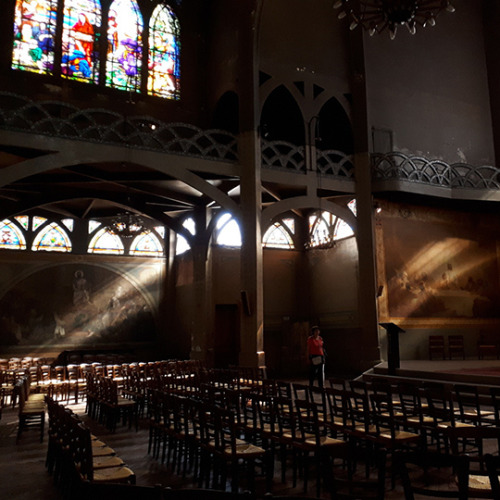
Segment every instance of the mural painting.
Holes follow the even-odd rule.
[[[411,220],[392,217],[384,227],[385,268],[388,290],[388,309],[390,317],[425,318],[500,318],[499,297],[498,266],[496,250],[496,240],[494,235],[485,236],[481,230],[476,230],[458,215],[455,222],[437,223],[426,220]]]
[[[0,298],[0,345],[19,345],[75,344],[79,345],[114,344],[126,342],[144,342],[154,340],[156,334],[153,316],[151,309],[141,292],[129,281],[117,273],[103,267],[74,264],[47,268],[32,274],[18,283]]]

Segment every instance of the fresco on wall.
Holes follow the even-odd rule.
[[[144,297],[132,283],[113,271],[102,267],[70,264],[63,266],[46,268],[31,275],[19,282],[0,299],[0,345],[41,345],[73,344],[77,345],[120,344],[124,342],[141,342],[153,340],[156,334],[152,312]]]
[[[500,317],[500,308],[496,241],[494,237],[484,237],[480,230],[465,227],[464,221],[457,217],[456,223],[433,223],[428,221],[392,219],[384,227],[384,240],[389,313],[390,317],[436,318],[487,318]]]

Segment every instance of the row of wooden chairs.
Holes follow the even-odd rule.
[[[100,422],[105,424],[110,431],[116,431],[116,426],[118,421],[122,420],[125,425],[127,422],[130,429],[133,422],[137,431],[138,429],[138,406],[136,401],[122,395],[116,380],[98,375],[88,374],[86,381],[86,392],[87,396],[86,407],[87,414]]]
[[[85,484],[120,483],[135,484],[136,478],[134,473],[116,453],[113,449],[91,434],[90,430],[74,412],[52,398],[47,397],[47,403],[49,418],[48,445],[45,465],[49,473],[53,474],[54,482],[61,487],[65,497],[74,499]]]
[[[317,494],[319,495],[322,480],[332,479],[331,461],[335,457],[354,462],[354,457],[359,460],[360,449],[365,457],[366,448],[358,447],[356,440],[339,439],[331,434],[338,429],[333,429],[321,404],[311,399],[293,398],[290,383],[281,395],[268,389],[279,384],[264,384],[267,393],[202,384],[199,394],[186,396],[152,389],[150,396],[151,406],[149,452],[172,465],[174,469],[184,474],[193,469],[200,482],[199,486],[208,486],[208,478],[221,479],[217,471],[209,468],[206,464],[218,464],[217,457],[234,458],[238,450],[242,452],[242,457],[252,458],[254,451],[261,461],[265,459],[267,476],[270,471],[274,477],[274,464],[276,460],[280,462],[283,482],[290,459],[293,473],[293,487],[297,485],[298,476],[302,477],[304,492],[308,491],[309,464],[314,463],[317,474],[316,479]],[[210,449],[208,443],[217,444],[217,429],[223,419],[228,424],[227,435],[233,437],[235,445],[220,442],[221,449]],[[371,487],[379,490],[382,499],[385,459],[385,450],[380,446],[374,454],[378,457],[384,452],[384,460],[378,460],[380,475]],[[233,489],[237,480],[236,471],[232,470]],[[325,486],[331,491],[338,482],[330,483]],[[220,480],[215,486],[221,486]]]

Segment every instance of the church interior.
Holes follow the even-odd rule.
[[[260,380],[306,380],[311,366],[306,344],[313,326],[319,326],[324,343],[325,377],[355,380],[367,373],[401,374],[404,367],[419,379],[435,379],[435,372],[464,373],[462,382],[495,385],[500,369],[500,170],[495,161],[500,152],[500,4],[491,0],[3,0],[0,23],[0,370],[27,370],[27,359],[39,378],[42,366],[138,363],[197,367],[215,374],[237,369]],[[5,377],[4,420],[10,410],[13,424],[21,426]],[[67,371],[67,391],[53,394],[77,405]],[[400,491],[385,498],[404,498]],[[116,436],[111,426],[102,431]]]

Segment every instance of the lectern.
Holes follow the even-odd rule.
[[[400,366],[399,337],[399,333],[406,331],[397,325],[393,323],[379,323],[387,331],[388,359],[388,371],[390,375],[396,375],[396,369],[401,367]]]

